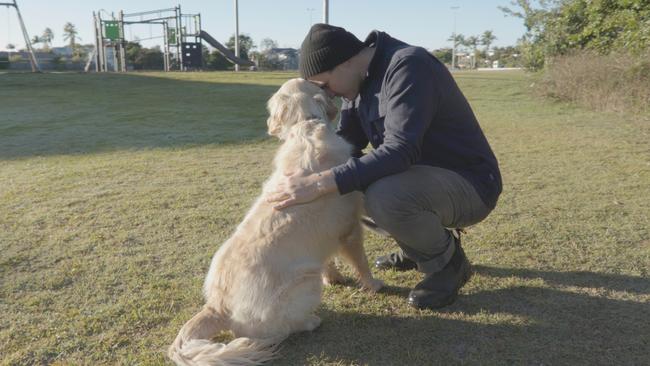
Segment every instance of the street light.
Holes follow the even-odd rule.
[[[451,9],[453,10],[454,16],[453,28],[452,39],[453,43],[452,56],[452,70],[456,70],[456,48],[457,44],[456,29],[456,10],[459,9],[459,6],[452,6]]]
[[[317,9],[312,8],[308,8],[306,9],[309,14],[310,21],[309,22],[309,27],[311,27],[313,19],[312,20],[312,16],[313,12]]]
[[[238,0],[235,0],[234,3],[235,22],[236,26],[235,31],[235,55],[238,59],[240,55],[239,42],[239,29],[238,8]],[[239,70],[239,64],[235,62],[235,71],[238,72]]]

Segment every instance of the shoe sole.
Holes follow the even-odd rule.
[[[406,268],[402,268],[394,266],[388,265],[380,265],[376,264],[373,266],[377,269],[382,270],[388,270],[392,269],[398,271],[403,272],[417,269],[417,266]]]

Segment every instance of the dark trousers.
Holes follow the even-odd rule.
[[[454,252],[456,240],[448,228],[461,228],[475,224],[486,218],[491,211],[483,202],[473,185],[460,175],[452,171],[436,167],[421,165],[414,165],[404,172],[382,178],[370,185],[365,193],[365,205],[367,213],[376,224],[394,237],[406,256],[418,263],[419,270],[428,273],[439,271],[448,263]]]

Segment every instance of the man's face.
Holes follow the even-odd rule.
[[[358,75],[354,71],[349,62],[346,61],[330,71],[325,72],[312,76],[308,80],[316,84],[324,90],[331,97],[338,96],[343,97],[349,100],[354,100],[358,96],[360,85],[360,81]]]

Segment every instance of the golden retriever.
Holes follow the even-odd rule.
[[[284,141],[274,158],[274,171],[263,187],[263,191],[234,233],[215,253],[204,283],[205,306],[183,326],[167,354],[177,365],[256,365],[274,358],[276,346],[291,333],[315,330],[322,320],[313,313],[321,302],[322,284],[337,282],[341,277],[331,260],[337,253],[350,264],[357,273],[362,287],[376,292],[384,283],[372,277],[364,250],[360,220],[363,196],[358,192],[342,195],[337,192],[326,195],[306,204],[292,206],[279,211],[266,201],[266,196],[274,189],[285,173],[303,170],[307,173],[319,172],[345,162],[351,155],[351,146],[334,132],[332,122],[338,111],[332,100],[317,86],[303,79],[293,79],[286,82],[268,101],[268,132]],[[231,330],[237,338],[226,344],[216,343],[209,340],[223,330]]]

